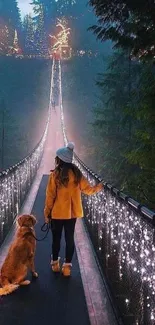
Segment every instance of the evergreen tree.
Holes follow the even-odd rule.
[[[154,113],[155,97],[155,73],[151,64],[144,64],[135,61],[131,61],[128,53],[120,52],[115,52],[110,61],[107,72],[101,74],[97,83],[101,91],[101,98],[100,103],[95,111],[96,119],[95,117],[94,128],[96,136],[96,140],[98,144],[97,149],[100,153],[98,156],[99,168],[99,172],[103,175],[104,179],[118,187],[128,194],[132,196],[142,203],[147,205],[151,208],[155,208],[155,202],[154,198],[155,192],[154,188],[155,176],[155,117]]]
[[[37,20],[37,17],[41,6],[43,7],[45,28],[47,35],[51,34],[54,35],[55,33],[55,27],[57,19],[64,17],[68,20],[68,25],[71,29],[71,43],[73,48],[76,49],[82,48],[88,50],[95,46],[96,48],[96,42],[94,38],[89,34],[89,38],[87,29],[90,25],[90,22],[96,22],[96,17],[95,19],[91,9],[87,5],[87,0],[57,0],[59,1],[51,0],[33,0],[32,3]]]
[[[101,99],[100,106],[95,110],[96,116],[96,120],[94,124],[95,128],[97,131],[97,138],[100,137],[101,154],[100,159],[100,165],[104,167],[101,172],[106,174],[107,181],[113,182],[117,185],[122,185],[126,172],[123,166],[125,166],[126,162],[125,154],[126,150],[126,144],[131,145],[131,119],[126,110],[131,100],[130,95],[130,85],[134,86],[133,81],[135,78],[135,66],[130,67],[131,62],[128,53],[120,52],[116,52],[110,60],[107,72],[100,75],[97,84],[101,90]],[[105,164],[101,164],[103,160]],[[124,171],[122,173],[122,166]]]
[[[8,26],[4,23],[3,19],[0,19],[0,55],[5,55],[9,53],[10,42],[9,41],[9,31]]]
[[[24,48],[25,54],[30,55],[35,54],[35,36],[34,23],[32,18],[30,14],[24,17],[23,26],[24,43]]]
[[[131,108],[129,105],[129,111],[132,117],[136,122],[136,126],[132,133],[132,147],[130,151],[125,155],[128,161],[138,172],[134,172],[128,179],[126,183],[126,188],[132,193],[140,200],[148,205],[154,209],[155,207],[155,190],[154,186],[155,180],[155,116],[154,112],[155,100],[155,72],[152,68],[152,65],[146,65],[142,67],[141,72],[139,75],[139,85],[137,89],[133,91],[132,96],[134,100],[132,101],[136,104]]]
[[[32,4],[34,12],[36,16],[35,15],[35,20],[37,21],[41,11],[43,11],[44,22],[44,26],[47,34],[49,34],[51,31],[51,26],[55,24],[55,14],[57,11],[57,2],[54,2],[53,7],[51,1],[45,0],[32,0]]]
[[[10,45],[13,45],[14,35],[15,30],[17,30],[18,31],[21,27],[21,23],[19,9],[17,4],[17,0],[1,0],[0,3],[1,7],[0,9],[1,17],[3,17],[4,23],[7,27],[9,31],[9,41]]]
[[[58,3],[57,8],[57,14],[61,16],[64,16],[69,18],[71,16],[76,16],[77,2],[79,6],[79,3],[75,0],[60,0],[56,3]]]
[[[12,27],[14,29],[18,29],[20,26],[21,21],[20,20],[20,16],[19,9],[17,4],[17,0],[1,0],[1,15],[6,23],[9,23],[10,27]]]
[[[48,54],[48,41],[47,34],[45,28],[44,11],[44,9],[42,5],[39,8],[38,15],[36,19],[36,29],[35,36],[36,52],[38,55],[45,56]]]
[[[37,15],[41,5],[43,7],[46,23],[48,20],[50,21],[54,20],[59,17],[63,16],[67,17],[74,14],[75,15],[76,15],[77,3],[79,3],[75,0],[57,0],[59,1],[51,0],[33,0],[32,3],[32,4],[34,8],[34,11]]]
[[[92,28],[97,35],[97,37],[103,41],[109,39],[115,43],[115,47],[130,48],[133,54],[141,58],[149,58],[154,59],[155,53],[155,4],[154,0],[150,0],[148,1],[144,0],[138,1],[140,0],[123,0],[125,1],[119,0],[116,1],[112,0],[89,0],[89,4],[93,7],[95,13],[98,18],[98,25],[94,25]]]

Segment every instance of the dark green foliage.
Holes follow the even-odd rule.
[[[36,53],[35,33],[33,20],[31,16],[32,15],[27,15],[24,17],[23,26],[23,39],[24,53],[27,55],[31,55],[35,53]]]
[[[36,18],[36,26],[35,39],[36,49],[36,53],[42,56],[48,54],[48,38],[45,26],[45,16],[43,6],[40,6],[40,8],[38,12],[38,16]]]
[[[57,1],[53,0],[32,0],[32,3],[36,16],[39,14],[41,6],[43,9],[45,22],[46,30],[51,33],[52,25],[56,22],[56,18],[58,18],[62,16],[64,16],[67,18],[68,18],[72,15],[76,15],[76,1],[72,0],[61,0]]]
[[[0,3],[0,17],[2,17],[7,25],[9,25],[10,28],[17,29],[20,27],[20,15],[17,3],[17,0],[1,0]]]
[[[76,15],[77,11],[77,8],[80,8],[81,10],[80,5],[84,2],[79,3],[79,1],[73,0],[61,0],[57,1],[53,0],[32,0],[32,4],[34,7],[35,12],[37,15],[40,6],[43,6],[45,14],[48,17],[58,17],[63,16],[68,17],[72,15]]]
[[[149,58],[154,59],[155,53],[155,4],[154,0],[140,0],[142,1],[136,0],[89,0],[89,4],[93,7],[95,13],[98,18],[98,24],[91,27],[99,39],[103,41],[109,39],[115,43],[115,47],[129,48],[132,52],[132,54],[142,58]]]
[[[68,22],[68,25],[71,29],[71,37],[70,35],[71,47],[74,49],[85,49],[102,48],[102,45],[96,44],[96,39],[90,35],[92,34],[87,31],[91,24],[96,22],[96,18],[90,9],[87,5],[87,0],[60,0],[56,2],[55,0],[32,0],[32,4],[36,15],[35,21],[37,21],[39,13],[41,8],[43,7],[45,28],[47,36],[47,38],[49,34],[55,34],[55,29],[56,19],[65,16]]]
[[[135,177],[138,175],[134,175],[134,181],[131,185],[129,180],[130,189],[133,183],[137,184],[137,193],[140,198],[144,200],[149,204],[155,208],[155,149],[155,109],[154,111],[155,103],[155,73],[153,70],[151,65],[143,67],[140,77],[138,91],[133,92],[133,98],[135,98],[136,107],[134,107],[133,113],[133,117],[137,123],[137,127],[134,132],[133,137],[133,145],[131,149],[126,156],[129,162],[130,163],[138,167],[139,171],[138,177]]]
[[[14,38],[15,28],[18,32],[21,28],[21,23],[19,9],[17,4],[17,0],[1,0],[0,3],[0,28],[1,32],[4,28],[4,27],[8,29],[8,39],[7,41],[10,47],[11,45],[12,47]],[[5,50],[4,53],[5,55]]]
[[[155,178],[155,115],[154,111],[155,97],[155,74],[152,65],[147,64],[143,65],[138,62],[131,61],[129,55],[123,52],[116,52],[113,56],[106,73],[100,75],[97,84],[101,91],[101,98],[100,105],[95,109],[96,118],[94,125],[98,140],[100,153],[99,158],[99,169],[106,181],[114,184],[130,195],[151,207],[155,207],[155,202],[154,198],[155,192],[154,188]]]

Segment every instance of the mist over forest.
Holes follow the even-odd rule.
[[[74,1],[32,0],[33,16],[27,14],[21,18],[19,4],[16,0],[11,0],[6,4],[6,0],[1,0],[0,5],[0,141],[0,154],[3,158],[0,163],[0,168],[4,169],[19,161],[31,151],[40,139],[45,127],[49,102],[51,64],[53,52],[52,35],[56,34],[56,25],[58,17],[70,30],[68,48],[72,48],[71,55],[62,60],[62,69],[63,101],[68,137],[75,142],[77,152],[82,159],[108,182],[116,186],[142,203],[154,209],[155,205],[154,197],[155,171],[155,125],[154,104],[155,74],[154,67],[155,47],[153,5],[135,1],[134,7],[126,1],[125,11],[121,11],[118,0],[118,7],[114,7],[112,2],[106,3],[104,8],[100,8],[97,1],[90,0],[88,5],[84,0]],[[117,23],[114,26],[110,17]],[[129,17],[129,12],[132,18],[132,25]],[[87,29],[93,25],[92,31]],[[4,147],[2,154],[2,140]],[[59,54],[55,51],[55,55]]]
[[[17,163],[31,152],[41,138],[46,125],[49,101],[50,91],[49,87],[51,74],[51,62],[35,60],[21,60],[9,58],[4,58],[0,57],[0,76],[1,102],[0,109],[1,107],[0,116],[0,130],[4,129],[4,151],[3,153],[4,169],[9,167]],[[2,124],[2,117],[4,111],[4,121]],[[2,153],[0,149],[0,155],[2,158]]]

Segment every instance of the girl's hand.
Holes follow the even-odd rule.
[[[103,190],[104,186],[103,183],[99,183],[98,186],[99,191]]]
[[[51,216],[50,215],[47,217],[45,217],[45,223],[49,224],[48,223],[51,221]]]

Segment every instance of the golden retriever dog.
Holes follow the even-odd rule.
[[[4,262],[1,269],[0,278],[0,296],[9,294],[16,290],[20,285],[26,285],[30,284],[30,281],[25,279],[29,269],[35,278],[39,277],[35,270],[34,262],[34,258],[36,245],[36,241],[34,237],[35,233],[33,228],[36,223],[36,218],[32,215],[20,215],[17,221],[18,227],[16,235],[14,240],[9,249],[8,253]]]

